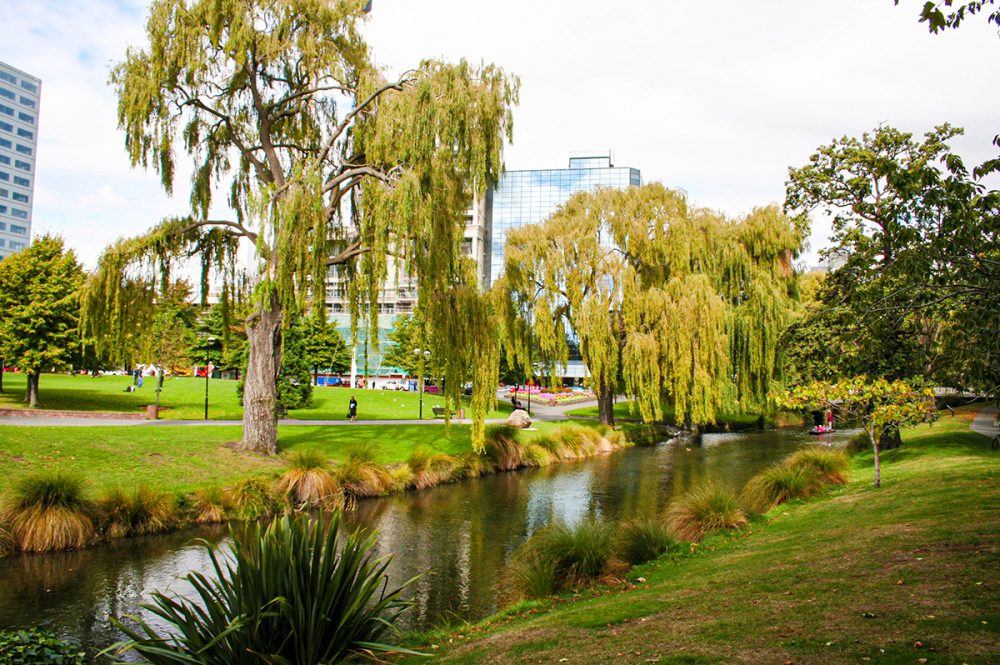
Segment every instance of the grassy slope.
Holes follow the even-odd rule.
[[[986,438],[966,430],[971,414],[965,414],[907,432],[904,447],[884,454],[883,488],[872,489],[871,454],[859,455],[851,483],[818,500],[782,506],[742,534],[717,536],[704,542],[695,554],[658,561],[630,573],[629,579],[644,575],[648,581],[626,592],[605,590],[544,603],[528,612],[452,634],[436,635],[438,663],[568,662],[573,663],[858,663],[916,663],[984,663],[1000,657],[1000,453],[991,452]]]
[[[236,451],[232,444],[240,439],[241,428],[237,426],[164,426],[151,427],[0,427],[0,498],[18,477],[39,470],[63,471],[83,475],[90,492],[96,493],[113,486],[129,488],[144,484],[155,489],[185,491],[204,485],[225,484],[249,475],[277,473],[285,468],[284,460]],[[316,448],[335,461],[342,461],[355,447],[373,450],[376,461],[385,464],[405,462],[418,447],[455,455],[471,450],[470,426],[454,425],[447,431],[443,425],[388,425],[298,426],[283,424],[279,431],[279,443],[283,453]],[[554,429],[565,423],[536,423],[537,432],[526,432],[525,439]]]
[[[147,377],[142,388],[130,393],[125,391],[133,382],[132,377],[120,376],[95,377],[76,375],[46,374],[41,377],[39,391],[39,408],[46,409],[95,411],[142,411],[147,404],[155,403],[155,379]],[[364,419],[417,419],[419,412],[419,393],[329,387],[315,387],[313,404],[310,408],[292,411],[289,417],[293,419],[345,419],[350,395],[355,394],[359,403],[359,418]],[[194,377],[170,377],[165,380],[161,401],[163,419],[201,419],[204,415],[205,380]],[[242,405],[236,393],[237,381],[214,379],[209,381],[209,415],[211,419],[242,419]],[[4,393],[0,393],[0,408],[24,408],[25,374],[5,373],[4,378]],[[426,393],[423,400],[424,418],[431,418],[431,406],[443,404],[443,398]],[[488,418],[503,417],[512,410],[510,405],[500,402],[497,411],[487,414]]]

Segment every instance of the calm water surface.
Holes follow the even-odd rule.
[[[395,555],[390,569],[391,583],[422,575],[408,590],[417,605],[406,613],[406,628],[425,628],[456,617],[477,620],[497,610],[497,584],[500,571],[514,549],[538,529],[557,519],[572,524],[591,518],[621,519],[655,514],[702,479],[714,478],[738,487],[758,471],[804,445],[815,444],[817,439],[798,431],[782,430],[756,433],[705,435],[700,444],[674,443],[628,450],[605,457],[554,465],[544,469],[508,473],[386,498],[362,501],[345,519],[351,524],[379,529],[379,553]],[[119,638],[108,617],[136,613],[154,590],[184,594],[190,589],[181,577],[191,570],[209,571],[209,560],[198,539],[221,545],[228,544],[226,527],[214,527],[119,542],[86,551],[0,558],[0,627],[13,628],[43,625],[92,649],[103,648]]]

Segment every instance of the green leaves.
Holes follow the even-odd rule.
[[[334,512],[329,523],[304,517],[277,519],[265,530],[254,524],[245,535],[235,534],[230,558],[221,557],[208,543],[204,545],[213,565],[213,578],[193,571],[186,578],[197,594],[198,602],[155,593],[151,604],[142,606],[170,626],[169,634],[161,636],[144,619],[129,617],[136,625],[114,622],[130,639],[115,646],[119,657],[132,650],[153,664],[256,665],[263,661],[274,663],[336,663],[370,652],[407,652],[380,641],[399,614],[411,604],[400,598],[402,587],[389,590],[384,584],[388,560],[374,558],[375,535],[356,530],[346,536],[341,532],[340,512]]]

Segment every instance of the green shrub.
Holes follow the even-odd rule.
[[[126,537],[164,532],[176,526],[177,521],[176,499],[171,495],[156,492],[146,487],[141,487],[130,493],[126,493],[120,489],[114,489],[105,494],[98,504],[103,517],[102,524],[104,531],[111,537]]]
[[[784,464],[796,468],[801,468],[815,472],[823,483],[832,484],[845,484],[850,466],[850,462],[846,455],[841,451],[815,447],[810,447],[798,451],[785,460]]]
[[[507,471],[519,468],[523,462],[523,450],[517,439],[517,428],[504,424],[486,425],[485,432],[485,456],[490,459],[497,470]]]
[[[74,643],[62,639],[36,628],[26,630],[8,631],[0,631],[0,665],[85,665],[87,661],[84,651]]]
[[[309,451],[297,452],[289,457],[289,468],[277,482],[276,491],[298,507],[310,507],[323,506],[329,508],[337,508],[342,506],[343,499],[340,485],[327,468],[327,461],[320,451]]]
[[[752,478],[745,487],[743,494],[746,502],[754,512],[763,513],[787,501],[811,496],[817,492],[821,485],[816,470],[800,466],[793,467],[785,464],[778,464],[770,467]]]
[[[468,478],[474,478],[494,473],[496,469],[492,460],[483,455],[474,452],[470,452],[461,456],[459,460],[459,469],[458,473],[463,477]]]
[[[12,502],[5,514],[15,545],[23,551],[38,552],[79,548],[84,546],[95,538],[95,530],[92,516],[93,506],[83,498],[83,481],[79,477],[60,474],[41,473],[24,477],[15,483],[12,493]]]
[[[225,492],[218,486],[214,485],[196,490],[193,495],[191,507],[194,521],[200,524],[207,524],[224,522],[227,517],[227,512],[230,506],[230,501]]]
[[[512,558],[511,571],[514,583],[522,593],[533,595],[549,595],[554,591],[583,583],[596,577],[604,571],[614,552],[612,527],[604,522],[583,522],[572,528],[558,522],[540,530],[521,546]],[[549,585],[543,583],[549,575],[551,567],[552,591],[547,590]]]
[[[273,497],[266,481],[260,478],[250,477],[239,481],[228,491],[228,499],[238,517],[245,520],[252,520],[275,513],[277,509],[277,503]]]
[[[668,514],[668,523],[674,536],[682,540],[697,541],[709,533],[717,530],[743,527],[748,521],[747,517],[741,506],[737,494],[729,488],[715,483],[707,483],[687,493],[673,505]]]
[[[654,518],[632,520],[625,523],[620,529],[617,535],[617,551],[620,558],[632,565],[643,563],[657,558],[668,551],[674,544],[674,540],[670,535],[665,524]]]
[[[412,604],[399,598],[402,588],[386,589],[384,580],[389,560],[374,557],[375,534],[359,531],[343,536],[339,510],[328,524],[304,516],[276,518],[264,531],[256,523],[243,535],[234,530],[230,556],[220,556],[209,544],[204,547],[213,564],[214,574],[189,573],[186,578],[197,595],[197,601],[154,593],[152,602],[142,607],[157,617],[157,623],[168,626],[162,635],[141,617],[129,617],[131,622],[113,621],[128,639],[116,645],[118,657],[131,651],[154,665],[175,665],[183,662],[210,665],[258,665],[262,663],[333,663],[401,650],[380,641],[401,612]]]
[[[549,450],[534,442],[525,445],[523,449],[523,465],[530,467],[543,467],[551,464],[553,457]]]

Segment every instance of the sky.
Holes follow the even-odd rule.
[[[507,169],[565,168],[570,152],[611,149],[617,166],[639,167],[645,180],[685,190],[692,202],[737,217],[760,205],[783,202],[788,167],[804,165],[819,146],[887,124],[919,135],[946,121],[967,131],[951,145],[972,165],[995,154],[990,141],[1000,130],[1000,66],[1000,36],[996,27],[974,19],[957,31],[931,36],[917,16],[923,0],[826,0],[636,0],[616,3],[585,0],[420,0],[375,0],[365,33],[377,61],[391,77],[429,58],[491,62],[521,79],[520,105],[514,110],[514,142],[504,150]],[[33,233],[58,232],[90,268],[104,247],[118,237],[139,234],[163,218],[188,212],[188,192],[182,176],[171,198],[164,193],[154,172],[130,168],[117,122],[115,94],[107,82],[110,69],[131,48],[142,48],[147,3],[133,0],[0,0],[0,60],[43,79]],[[817,252],[828,244],[829,223],[817,218],[803,263],[815,263]]]

